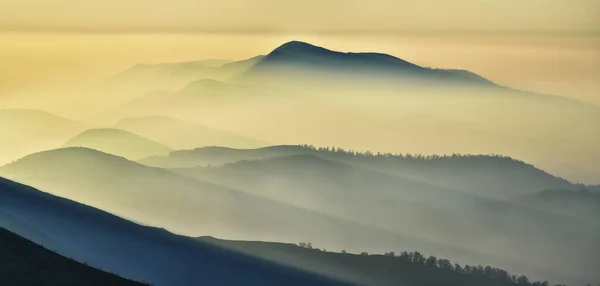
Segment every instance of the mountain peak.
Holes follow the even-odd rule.
[[[445,70],[423,67],[394,56],[388,54],[372,52],[344,52],[332,50],[301,41],[290,41],[276,48],[240,77],[246,80],[264,80],[272,82],[279,80],[281,84],[311,81],[329,83],[333,80],[338,79],[354,82],[361,81],[378,81],[387,84],[416,84],[473,85],[477,86],[498,87],[492,82],[468,71]]]
[[[310,44],[305,42],[299,41],[292,41],[285,43],[273,50],[271,53],[307,53],[332,52],[330,50]]]

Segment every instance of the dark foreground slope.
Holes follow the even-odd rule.
[[[15,234],[3,228],[0,228],[0,285],[9,285],[13,286],[24,285],[44,285],[48,286],[69,285],[103,286],[106,285],[118,286],[133,285],[143,285],[133,281],[124,279],[113,274],[110,274],[80,263],[55,253],[45,248]]]
[[[66,256],[71,257],[95,267],[138,281],[142,281],[157,285],[294,285],[343,285],[336,282],[297,270],[236,253],[199,242],[193,239],[172,234],[164,230],[142,226],[90,207],[41,192],[35,189],[0,178],[0,227],[4,227]]]

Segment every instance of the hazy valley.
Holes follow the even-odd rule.
[[[65,265],[75,265],[72,259],[98,269],[53,270],[49,272],[71,271],[114,281],[108,284],[195,285],[549,285],[534,280],[580,286],[600,281],[596,266],[600,265],[600,150],[600,106],[558,96],[506,88],[470,71],[424,67],[387,54],[339,52],[292,40],[263,55],[240,61],[218,60],[136,65],[103,81],[51,93],[43,103],[30,95],[14,94],[0,100],[0,178],[0,214],[0,227],[12,232],[1,235],[38,250],[31,257],[60,254]]]

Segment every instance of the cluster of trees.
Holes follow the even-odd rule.
[[[458,263],[453,263],[447,259],[436,258],[435,256],[426,256],[417,251],[411,252],[407,252],[405,251],[399,254],[392,251],[384,254],[384,256],[397,258],[414,266],[435,269],[443,271],[453,272],[458,274],[469,275],[478,278],[491,279],[518,286],[549,286],[548,281],[532,281],[527,277],[522,275],[520,276],[512,275],[507,271],[502,269],[478,265],[479,266],[466,265],[462,266]],[[300,242],[297,246],[304,248],[315,250],[321,250],[317,248],[314,248],[310,242]],[[361,252],[360,256],[369,256],[368,252]],[[347,254],[346,250],[342,250],[341,254]],[[563,285],[554,285],[557,286],[565,286]]]
[[[476,266],[465,265],[464,267],[457,263],[453,263],[447,259],[439,259],[434,256],[426,257],[417,251],[413,252],[407,252],[405,251],[397,255],[393,252],[384,253],[387,256],[396,257],[410,263],[443,270],[448,271],[453,271],[458,273],[497,280],[521,286],[547,286],[550,284],[546,281],[542,282],[538,281],[534,282],[530,281],[526,276],[520,276],[512,275],[505,270],[496,268],[489,266],[484,267],[480,265]]]
[[[346,150],[335,146],[329,147],[316,147],[312,145],[304,144],[298,146],[311,151],[322,152],[339,154],[360,157],[370,157],[393,158],[408,160],[416,160],[420,161],[435,160],[445,159],[462,158],[491,158],[503,159],[508,161],[521,162],[510,157],[495,154],[489,155],[466,155],[457,153],[450,155],[438,155],[436,154],[432,155],[412,154],[408,153],[404,154],[398,153],[382,153],[380,152],[374,153],[370,151],[362,151]]]
[[[313,243],[307,242],[299,242],[297,245],[300,247],[309,249],[313,249],[312,244]]]

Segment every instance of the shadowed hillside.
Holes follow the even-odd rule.
[[[364,251],[361,255],[313,248],[311,243],[299,243],[300,246],[291,244],[264,242],[238,241],[230,241],[215,239],[211,237],[201,237],[199,240],[215,245],[295,267],[301,269],[334,277],[351,277],[363,285],[382,286],[402,285],[425,286],[450,285],[478,286],[483,285],[492,286],[527,285],[546,286],[551,284],[547,282],[538,282],[530,281],[527,277],[512,275],[504,270],[490,267],[461,265],[448,260],[431,256],[427,257],[417,252],[404,252],[400,253],[388,252],[384,255],[370,255]]]
[[[430,286],[453,282],[462,285],[548,285],[530,283],[525,277],[511,278],[507,272],[495,268],[469,267],[459,270],[447,260],[426,258],[417,252],[400,254],[396,258],[391,252],[385,256],[377,255],[333,253],[315,249],[308,243],[302,248],[291,244],[218,240],[206,237],[195,239],[175,235],[160,229],[141,226],[84,205],[49,195],[23,185],[0,179],[0,206],[2,213],[21,218],[19,223],[28,222],[30,226],[45,234],[44,238],[37,237],[36,241],[94,266],[158,285],[362,285],[385,286],[389,285]],[[27,257],[28,252],[19,252],[19,260]],[[40,276],[44,268],[36,268],[34,272]],[[0,239],[5,242],[5,232],[0,231]],[[10,235],[20,243],[31,243]],[[0,220],[0,227],[6,227],[6,222]],[[75,279],[78,273],[71,273],[70,278]],[[44,263],[43,258],[35,263]],[[521,280],[528,283],[513,283]],[[54,262],[53,267],[62,266]],[[121,285],[114,282],[109,285]]]
[[[124,285],[143,285],[143,284],[121,278],[115,275],[106,273],[62,256],[0,227],[0,284],[5,285],[17,286],[24,285],[38,285],[57,286],[70,285],[91,286],[96,285],[100,286],[111,285],[117,286]]]
[[[553,255],[559,252],[561,257],[569,257],[584,264],[597,260],[587,252],[595,246],[595,238],[600,238],[600,230],[597,226],[564,216],[485,198],[467,193],[433,186],[423,183],[310,155],[291,155],[282,157],[237,162],[218,167],[175,169],[176,172],[244,191],[260,196],[315,211],[411,235],[434,242],[517,260],[521,260],[532,266],[542,267],[552,267],[557,270],[567,266],[551,263],[540,263],[541,260],[551,261],[551,257],[544,258],[548,248],[556,249]],[[519,254],[526,250],[534,259],[525,258]],[[571,233],[584,233],[581,238],[573,238]],[[578,271],[573,268],[569,272]]]
[[[126,118],[119,121],[115,126],[115,128],[126,130],[164,144],[175,149],[188,149],[206,146],[231,146],[243,148],[248,148],[265,146],[265,143],[255,139],[231,133],[218,130],[198,124],[173,118],[162,116],[145,116],[147,117]]]
[[[260,183],[268,169],[257,167],[255,179],[239,185],[239,189],[227,185],[236,181],[224,182],[225,186],[179,175],[161,169],[148,167],[94,150],[79,148],[69,148],[34,154],[0,169],[0,174],[48,191],[54,194],[88,204],[141,223],[163,227],[181,234],[195,236],[209,234],[224,238],[272,241],[310,241],[328,248],[382,252],[401,245],[408,249],[417,249],[471,263],[482,263],[500,266],[509,269],[519,269],[537,276],[552,277],[572,274],[565,270],[554,270],[556,265],[532,261],[519,255],[515,249],[531,246],[530,253],[541,253],[545,244],[555,245],[572,232],[586,233],[591,230],[580,230],[577,224],[565,223],[561,225],[562,218],[534,214],[515,226],[504,226],[510,218],[521,219],[528,213],[505,204],[485,206],[510,216],[490,216],[490,211],[473,208],[476,225],[470,225],[472,219],[445,225],[437,217],[461,218],[460,206],[469,205],[468,196],[464,201],[455,196],[446,195],[447,200],[431,198],[437,194],[446,194],[435,187],[417,187],[424,185],[386,175],[362,176],[367,182],[357,185],[365,188],[344,189],[344,185],[337,185],[313,179],[310,171],[315,162],[319,166],[331,166],[333,174],[340,173],[336,180],[347,180],[355,167],[340,168],[340,163],[330,163],[317,157],[309,158],[302,167],[309,171],[302,176],[292,176],[288,183],[307,180],[296,187],[288,184],[271,185],[270,192],[280,191],[280,198],[259,191],[266,185]],[[487,229],[512,229],[506,240],[515,235],[516,230],[530,227],[528,234],[513,248],[495,241],[493,235],[470,231],[478,226]],[[462,240],[460,235],[453,235],[459,224],[465,233],[480,234],[481,246],[475,247],[467,242],[478,240],[474,237]],[[533,244],[524,241],[535,240],[541,232],[558,237],[543,244]],[[387,182],[403,184],[396,188],[379,189],[375,182],[386,177]],[[423,207],[423,216],[405,215],[419,206]],[[587,246],[590,236],[576,237],[579,246]],[[582,258],[580,250],[572,249],[564,256]],[[320,181],[331,189],[317,188],[310,190],[307,186],[316,186]],[[319,209],[311,208],[310,201],[318,203]],[[486,226],[486,222],[496,222],[497,226]],[[369,203],[382,202],[380,208]],[[359,182],[361,176],[348,182]],[[503,251],[493,248],[501,244]],[[439,235],[423,237],[431,233]],[[336,193],[340,198],[331,198]],[[287,194],[289,199],[281,200]],[[312,172],[320,172],[320,167]],[[282,168],[283,173],[290,168]]]
[[[35,243],[43,245],[63,255],[85,262],[90,265],[134,280],[147,282],[153,285],[177,286],[186,285],[203,285],[218,286],[241,285],[271,286],[288,285],[344,285],[344,284],[293,269],[214,247],[191,238],[175,235],[162,229],[142,226],[107,213],[78,203],[43,193],[35,189],[0,178],[0,213],[19,219],[12,225],[24,222],[45,236],[32,239]],[[7,227],[6,222],[0,221],[0,227]],[[9,230],[20,233],[11,226]]]
[[[100,150],[107,153],[132,159],[138,159],[150,156],[168,154],[170,151],[169,147],[125,130],[115,129],[93,129],[82,132],[67,142],[62,147],[85,147]]]
[[[0,175],[46,190],[53,194],[93,206],[141,223],[164,227],[175,232],[195,236],[209,234],[226,238],[277,241],[291,241],[300,238],[317,242],[322,245],[343,243],[347,249],[387,246],[402,244],[409,245],[415,249],[427,248],[444,253],[465,255],[471,251],[437,244],[427,240],[338,217],[316,212],[249,193],[190,178],[157,168],[153,168],[94,150],[83,148],[66,148],[30,155],[12,164],[0,168]],[[484,257],[491,259],[483,254],[471,253],[469,257]]]
[[[577,188],[573,184],[561,178],[556,177],[521,161],[499,156],[475,155],[431,156],[374,153],[368,152],[363,153],[333,148],[315,148],[311,146],[274,146],[258,149],[237,149],[218,147],[210,147],[171,152],[168,156],[158,156],[139,160],[143,164],[166,168],[180,168],[211,165],[216,166],[244,160],[266,159],[290,155],[310,154],[329,160],[426,183],[432,185],[480,194],[486,196],[504,198],[552,188],[563,188],[568,189]]]

